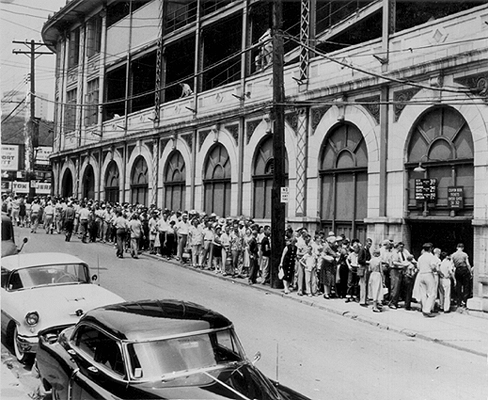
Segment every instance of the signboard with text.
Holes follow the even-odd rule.
[[[450,209],[461,209],[464,207],[464,203],[463,199],[464,195],[464,189],[461,185],[460,187],[448,187],[448,205]]]
[[[415,179],[415,200],[431,201],[435,201],[437,197],[437,179]]]
[[[29,182],[18,182],[14,181],[13,183],[12,181],[12,191],[15,193],[29,193]]]
[[[1,150],[1,171],[17,171],[19,168],[19,146],[15,145],[2,145]]]
[[[281,203],[288,203],[289,197],[289,188],[287,187],[281,187]]]
[[[43,165],[49,165],[49,157],[52,153],[53,149],[52,147],[42,146],[37,148],[36,149],[37,153],[36,154],[36,164]]]
[[[51,192],[51,183],[42,183],[38,182],[36,186],[36,194],[50,194]]]

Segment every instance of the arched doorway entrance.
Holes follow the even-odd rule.
[[[85,170],[84,175],[82,181],[82,197],[85,199],[94,199],[95,195],[95,179],[93,167],[89,164],[88,164]]]
[[[61,189],[61,193],[62,197],[66,198],[74,196],[73,195],[73,179],[71,171],[68,168],[64,173],[62,180]]]
[[[368,182],[367,169],[368,160],[366,144],[363,135],[357,127],[348,123],[343,123],[333,128],[326,136],[322,145],[319,171],[320,181],[320,214],[322,229],[326,231],[333,230],[336,235],[343,234],[350,239],[357,238],[363,242],[366,238],[366,229],[364,221],[367,215],[367,186]]]
[[[120,191],[119,184],[119,170],[115,161],[111,160],[107,168],[105,180],[105,201],[112,203],[115,203],[119,201],[119,195]]]
[[[180,151],[173,151],[169,157],[165,168],[164,179],[164,185],[165,189],[164,194],[164,207],[175,211],[184,210],[185,206],[186,183],[185,179],[186,175],[185,163]]]
[[[207,158],[204,169],[204,210],[207,214],[211,213],[215,213],[219,216],[225,217],[230,215],[231,197],[231,165],[228,153],[224,146],[217,144],[210,151]]]
[[[147,206],[148,194],[148,169],[147,164],[143,156],[139,156],[135,160],[131,176],[131,200],[132,204],[141,204]]]
[[[266,136],[257,147],[254,160],[253,176],[252,177],[254,186],[253,209],[253,217],[259,219],[271,219],[273,177],[274,167],[274,158],[272,140],[272,136]],[[288,186],[288,159],[285,151],[285,186]],[[287,203],[286,205],[285,215],[287,215]]]
[[[455,109],[445,106],[432,108],[422,115],[412,129],[407,147],[405,168],[408,175],[408,185],[407,222],[410,232],[411,249],[414,255],[419,256],[423,242],[430,242],[449,254],[455,251],[458,242],[464,243],[466,252],[472,257],[473,253],[473,230],[471,222],[473,217],[474,201],[474,147],[471,130],[462,115]]]

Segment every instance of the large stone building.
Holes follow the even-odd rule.
[[[417,256],[426,240],[451,253],[458,242],[464,242],[475,266],[472,308],[488,310],[488,6],[485,2],[353,1],[292,0],[283,2],[283,29],[285,53],[284,83],[286,98],[286,179],[290,197],[286,208],[288,223],[343,233],[350,237],[403,240]],[[270,27],[272,2],[259,0],[142,0],[122,1],[72,0],[44,24],[43,37],[57,54],[56,83],[56,132],[52,162],[56,194],[124,202],[152,203],[172,209],[194,209],[225,215],[248,215],[260,221],[270,221],[273,160],[272,72],[266,31]]]

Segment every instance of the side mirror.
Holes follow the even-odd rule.
[[[253,365],[258,362],[261,358],[261,353],[258,351],[254,356],[252,363]]]
[[[91,279],[93,282],[97,280],[98,278],[98,277],[95,273],[91,278]]]

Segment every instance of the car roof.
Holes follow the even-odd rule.
[[[232,322],[222,315],[195,303],[177,300],[144,300],[120,303],[94,309],[86,313],[80,321],[89,321],[101,327],[109,333],[121,340],[136,341],[144,341],[181,336],[195,332],[232,327]]]
[[[85,264],[87,263],[75,256],[66,253],[50,252],[40,252],[38,253],[24,253],[3,257],[1,263],[2,267],[11,270],[28,267],[62,264],[78,264],[82,263]]]

